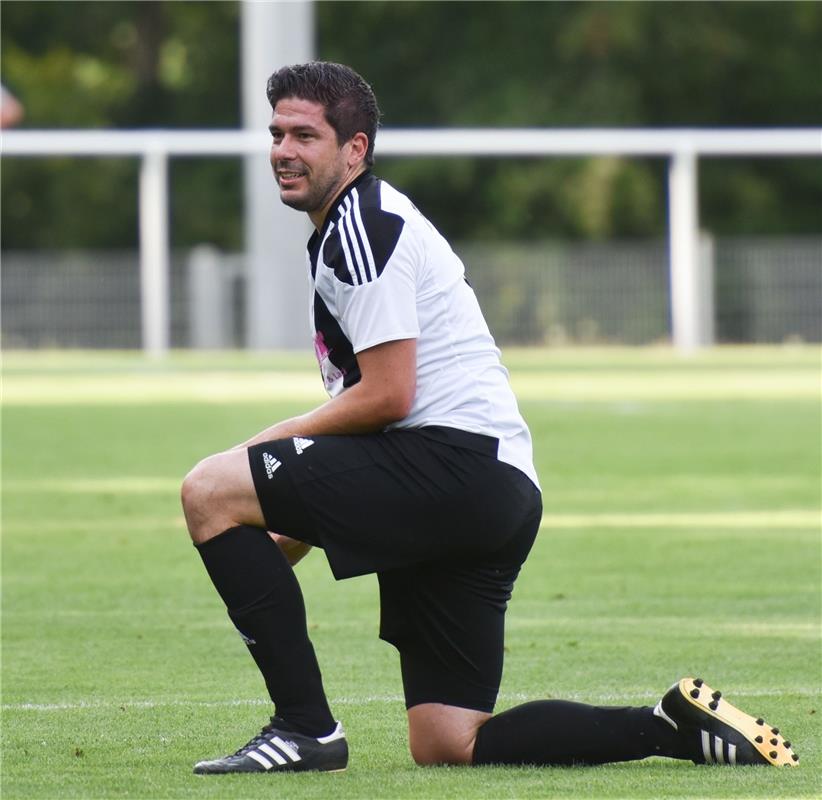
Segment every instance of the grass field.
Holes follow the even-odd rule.
[[[417,768],[408,756],[397,654],[377,638],[376,581],[370,577],[335,584],[320,552],[299,565],[312,631],[333,709],[346,725],[353,756],[348,771],[337,775],[195,777],[192,762],[232,750],[252,736],[270,714],[260,680],[186,536],[178,501],[179,480],[199,457],[234,444],[268,423],[323,399],[309,355],[177,355],[159,365],[134,354],[9,353],[4,356],[2,606],[2,797],[11,798],[589,798],[776,798],[820,796],[822,759],[820,673],[820,353],[819,349],[724,349],[685,361],[664,350],[512,351],[505,356],[531,428],[546,502],[543,529],[510,604],[505,674],[498,709],[545,696],[614,704],[652,704],[676,678],[699,673],[737,704],[781,726],[802,758],[799,769],[710,768],[659,759],[593,768]]]

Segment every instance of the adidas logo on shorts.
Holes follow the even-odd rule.
[[[306,449],[314,444],[313,440],[306,438],[297,437],[293,437],[293,441],[295,449],[297,455],[301,455]]]
[[[282,463],[269,453],[265,452],[263,454],[263,460],[267,476],[269,480],[273,478],[274,472],[282,466]]]

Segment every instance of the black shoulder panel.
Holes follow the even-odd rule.
[[[377,276],[381,275],[389,261],[396,247],[405,224],[403,219],[399,216],[376,208],[371,207],[361,209],[361,215],[368,238],[376,270]]]
[[[354,191],[339,207],[343,214],[334,221],[334,226],[323,244],[322,262],[333,271],[337,279],[350,285],[360,285],[377,279],[385,269],[397,245],[405,223],[402,217],[383,210],[374,204],[375,187],[369,187],[365,198]]]

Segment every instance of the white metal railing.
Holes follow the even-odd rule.
[[[669,158],[669,237],[672,333],[674,345],[684,353],[707,344],[700,301],[697,166],[699,156],[822,156],[822,129],[523,129],[489,128],[484,129],[409,129],[380,131],[375,148],[379,156],[573,156],[612,155]],[[139,190],[142,339],[145,351],[161,356],[169,347],[168,276],[168,207],[167,158],[179,156],[254,155],[268,150],[268,134],[238,130],[123,130],[19,130],[3,132],[0,153],[5,156],[132,156],[141,158]]]

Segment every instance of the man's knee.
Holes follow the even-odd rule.
[[[472,763],[474,746],[478,729],[491,715],[486,713],[442,704],[428,703],[414,706],[408,710],[409,726],[409,746],[412,757],[417,764],[422,766],[445,765],[467,765]]]
[[[191,469],[184,479],[181,486],[181,502],[190,535],[196,543],[210,537],[204,535],[204,526],[209,519],[214,517],[216,511],[220,505],[218,471],[215,462],[215,455],[201,461]]]
[[[456,737],[445,735],[433,737],[426,737],[416,736],[412,733],[409,738],[409,747],[411,755],[415,763],[420,766],[461,765],[471,765],[476,734]]]
[[[213,455],[197,464],[184,479],[181,490],[181,499],[189,532],[194,542],[199,544],[237,525],[265,526],[265,522],[256,493],[246,450],[234,449]]]

